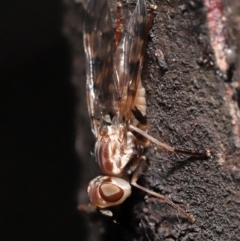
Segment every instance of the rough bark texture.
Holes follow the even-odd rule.
[[[147,150],[148,165],[139,181],[145,187],[168,196],[176,203],[193,215],[196,220],[195,224],[190,224],[184,217],[170,206],[154,198],[147,197],[139,191],[134,190],[132,197],[120,208],[116,223],[103,217],[97,216],[90,229],[89,240],[217,240],[240,240],[240,206],[239,202],[240,192],[239,115],[239,81],[240,77],[239,58],[239,33],[240,27],[239,10],[240,6],[237,0],[225,1],[213,1],[222,4],[223,10],[219,8],[218,24],[224,24],[223,30],[219,36],[210,36],[208,26],[207,22],[212,21],[206,13],[214,13],[215,9],[207,8],[206,2],[196,1],[163,0],[157,2],[157,12],[149,38],[142,79],[147,93],[147,112],[149,124],[149,134],[164,142],[177,148],[195,151],[211,150],[213,156],[207,160],[201,160],[171,153],[151,147]],[[84,72],[85,64],[82,42],[82,28],[84,8],[82,3],[77,3],[70,0],[65,0],[66,12],[65,16],[64,33],[68,38],[73,50],[73,81],[76,87],[76,92],[79,97],[76,124],[78,132],[76,144],[77,150],[85,168],[81,172],[81,183],[83,188],[80,190],[79,203],[87,202],[84,188],[87,181],[96,176],[94,158],[89,154],[93,149],[94,142],[90,129],[85,100],[85,76]],[[228,69],[220,71],[221,66],[217,66],[216,55],[211,39],[221,36],[229,54],[224,56]],[[123,1],[123,8],[133,10],[135,1]],[[223,17],[227,18],[225,22],[221,22]]]

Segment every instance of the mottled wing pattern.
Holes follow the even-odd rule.
[[[88,109],[91,120],[92,130],[96,137],[98,136],[99,127],[103,121],[103,117],[113,111],[113,97],[115,89],[112,78],[113,74],[113,65],[114,43],[114,31],[109,6],[106,0],[90,0],[87,6],[84,26],[83,30],[84,38],[84,46],[86,58],[86,71],[87,79],[86,83],[87,95]]]
[[[141,79],[141,74],[143,59],[145,45],[146,25],[146,5],[144,0],[139,0],[127,26],[126,34],[123,45],[125,50],[124,52],[125,56],[124,59],[126,59],[125,71],[127,71],[127,76],[125,75],[122,79],[123,83],[120,86],[127,86],[127,96],[125,105],[123,109],[123,115],[127,121],[132,113],[132,109],[139,83]]]

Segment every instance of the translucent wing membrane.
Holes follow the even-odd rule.
[[[127,28],[126,41],[125,39],[126,57],[128,65],[127,71],[128,71],[127,87],[128,85],[127,92],[127,97],[124,109],[124,115],[126,119],[129,119],[132,111],[131,112],[136,95],[139,85],[141,82],[141,74],[143,59],[145,42],[146,26],[146,6],[144,0],[139,0],[133,13]]]
[[[138,87],[141,82],[141,73],[144,50],[144,43],[146,31],[146,6],[144,0],[139,0],[130,20],[126,32],[122,34],[121,40],[117,47],[114,46],[114,29],[108,4],[106,0],[90,0],[87,7],[84,28],[84,43],[86,59],[87,85],[87,98],[89,114],[91,119],[92,126],[92,130],[97,138],[98,132],[105,115],[113,115],[118,123],[122,123],[130,119],[133,105]]]
[[[86,84],[87,94],[88,109],[91,120],[92,130],[97,138],[99,127],[102,122],[102,117],[112,112],[113,110],[113,97],[115,89],[112,80],[114,44],[114,31],[108,4],[106,0],[90,0],[87,7],[83,32],[84,34],[84,46],[86,58],[86,70],[87,80]]]

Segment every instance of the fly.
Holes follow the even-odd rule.
[[[89,183],[87,191],[92,205],[99,208],[101,212],[107,215],[112,215],[111,211],[107,208],[121,204],[131,195],[131,185],[151,195],[164,201],[172,206],[184,215],[192,224],[195,220],[181,208],[175,204],[167,197],[157,193],[137,184],[138,179],[146,165],[146,158],[144,155],[144,149],[152,143],[171,152],[184,154],[193,156],[206,157],[210,156],[210,152],[196,153],[186,151],[178,150],[159,141],[147,134],[146,104],[145,89],[142,84],[141,78],[144,56],[148,33],[151,27],[154,18],[156,6],[152,4],[149,18],[146,17],[146,5],[145,0],[138,0],[136,7],[132,14],[128,24],[126,30],[122,31],[121,16],[121,2],[117,6],[117,18],[116,25],[114,28],[109,5],[107,0],[89,0],[87,7],[83,31],[84,47],[86,58],[86,85],[88,109],[91,120],[92,131],[96,139],[95,148],[95,157],[101,171],[102,175],[95,178]]]

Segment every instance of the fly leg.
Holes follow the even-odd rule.
[[[171,152],[176,153],[183,154],[191,156],[204,157],[206,158],[211,156],[211,152],[208,150],[205,151],[201,153],[194,152],[182,150],[177,149],[168,145],[164,143],[159,141],[150,135],[138,128],[130,124],[129,123],[128,127],[130,131],[136,132],[141,135],[148,139],[149,141],[153,143],[157,146]]]
[[[147,124],[147,120],[146,116],[143,115],[136,106],[133,106],[131,110],[135,118],[137,119],[139,123],[138,122],[137,128],[141,129],[142,131],[146,131],[148,126]],[[136,132],[133,132],[133,133],[137,138],[140,142],[141,141],[144,146],[144,147],[148,147],[150,145],[150,141],[145,137],[142,135]]]
[[[155,15],[156,14],[155,11],[157,8],[158,7],[154,4],[151,5],[151,10],[150,15],[148,21],[146,25],[145,36],[144,42],[144,46],[142,50],[143,50],[142,57],[144,54],[145,48],[147,41],[149,32],[152,26]]]
[[[79,204],[77,208],[78,210],[79,211],[87,213],[91,213],[96,212],[97,209],[95,205],[94,207],[93,205],[89,203],[90,204]]]
[[[135,163],[136,167],[132,175],[131,181],[131,185],[132,185],[141,190],[147,193],[152,196],[164,201],[180,212],[192,223],[196,222],[195,221],[195,219],[188,214],[181,208],[177,205],[172,202],[169,198],[163,195],[159,194],[144,187],[136,183],[139,177],[144,169],[146,165],[146,158],[145,156],[141,156]]]

